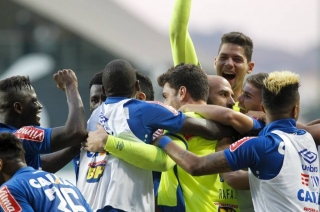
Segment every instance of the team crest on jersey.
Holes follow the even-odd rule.
[[[234,143],[230,145],[230,151],[232,152],[234,151],[247,141],[253,138],[256,138],[254,137],[245,137],[241,139]]]
[[[157,101],[148,101],[148,102],[160,105],[164,107],[176,115],[178,115],[178,111],[171,106],[167,105]]]
[[[43,129],[38,128],[31,126],[26,126],[17,130],[14,134],[16,137],[22,140],[27,140],[39,142],[42,142],[44,138],[44,133],[45,133]]]
[[[87,177],[86,181],[89,183],[94,183],[99,181],[103,174],[105,167],[107,161],[105,160],[100,160],[102,161],[92,162],[88,164],[89,168],[88,170]]]
[[[5,212],[12,212],[10,211],[18,212],[22,211],[22,209],[21,207],[11,194],[6,185],[0,189],[0,205]]]

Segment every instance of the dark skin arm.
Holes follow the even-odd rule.
[[[53,76],[57,84],[57,87],[66,92],[66,94],[69,111],[67,120],[64,126],[55,128],[53,128],[51,136],[51,148],[52,152],[60,150],[64,148],[76,145],[86,140],[87,135],[86,126],[86,120],[85,115],[84,108],[78,89],[78,82],[76,76],[72,70],[68,69],[64,69],[63,71],[60,71]]]
[[[76,156],[80,154],[80,152],[81,144],[78,144],[78,145],[70,147],[68,147],[59,151],[50,154],[42,155],[41,158],[42,166],[41,168],[46,171],[49,172],[54,173],[58,171],[64,167],[67,164]]]
[[[191,134],[200,136],[209,140],[219,140],[225,137],[233,136],[239,134],[231,127],[227,126],[208,120],[199,118],[195,118],[186,116],[186,118],[182,128],[181,127],[180,133],[187,134]]]

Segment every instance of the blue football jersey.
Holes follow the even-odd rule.
[[[41,163],[40,154],[44,154],[51,153],[51,136],[52,128],[42,128],[38,126],[25,126],[19,129],[16,128],[11,126],[0,123],[0,133],[3,132],[8,132],[13,133],[16,137],[20,139],[23,145],[23,147],[26,153],[25,156],[26,161],[27,165],[37,169],[41,167]]]
[[[53,174],[40,170],[36,170],[31,167],[25,167],[17,171],[12,178],[0,187],[0,211],[12,211],[16,212],[23,211],[29,212],[30,211],[37,211],[41,212],[50,211],[92,211],[92,210],[77,187],[73,185],[68,181],[60,178]]]

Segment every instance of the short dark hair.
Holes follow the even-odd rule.
[[[0,113],[4,112],[5,111],[10,107],[12,106],[15,101],[24,101],[24,100],[21,96],[21,92],[19,91],[23,91],[25,90],[30,91],[32,87],[31,84],[30,80],[28,76],[21,76],[17,75],[19,76],[15,76],[1,80],[0,83]]]
[[[106,96],[108,96],[131,97],[133,93],[135,88],[136,78],[135,70],[134,69],[129,62],[126,61],[121,59],[117,59],[108,63],[103,72],[102,76],[102,80],[104,88],[106,92]]]
[[[102,75],[103,71],[101,71],[97,73],[91,78],[89,85],[89,90],[91,89],[92,85],[102,85]]]
[[[29,77],[30,76],[21,76],[17,75],[19,76],[15,76],[4,79],[0,81],[0,91],[3,92],[7,92],[13,90],[11,89],[15,89],[17,92],[18,88],[19,90],[26,89],[31,89],[31,83]]]
[[[246,83],[250,83],[251,84],[255,87],[261,90],[263,86],[263,82],[265,78],[267,78],[269,74],[268,73],[264,73],[262,72],[260,73],[251,75],[246,79]]]
[[[240,32],[232,32],[222,35],[221,40],[221,41],[218,53],[220,52],[222,45],[227,43],[239,45],[239,46],[243,47],[247,61],[250,62],[252,58],[253,48],[253,43],[250,37],[247,36]]]
[[[154,99],[154,91],[152,83],[149,77],[145,76],[139,72],[137,70],[136,72],[136,77],[139,82],[140,86],[140,90],[146,95],[146,100],[149,101],[153,101]]]
[[[4,133],[0,133],[0,158],[4,160],[8,160],[19,159],[23,160],[25,163],[25,152],[23,148],[22,143],[18,138],[11,133],[7,132],[2,132]]]
[[[280,114],[286,112],[294,106],[297,102],[299,98],[299,93],[298,89],[300,85],[299,79],[299,75],[288,71],[277,71],[269,74],[269,75],[264,81],[264,85],[262,89],[262,102],[265,108],[271,110],[269,111],[275,114]]]
[[[207,76],[203,70],[199,66],[191,64],[186,64],[182,63],[170,69],[163,74],[159,76],[157,80],[160,87],[164,87],[165,83],[169,83],[170,87],[171,87],[178,91],[181,86],[185,86],[187,89],[190,95],[195,101],[202,100],[207,101],[209,93],[209,89]]]

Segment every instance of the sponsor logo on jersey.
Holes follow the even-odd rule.
[[[310,165],[308,166],[303,164],[302,167],[302,169],[307,171],[310,172],[318,172],[318,167],[314,167]]]
[[[20,205],[18,203],[14,198],[8,189],[7,186],[3,186],[0,190],[0,205],[5,212],[18,212],[22,211],[22,209]]]
[[[320,204],[319,197],[319,192],[315,192],[302,189],[300,189],[297,193],[297,197],[299,201],[311,203],[314,203],[318,205]]]
[[[44,140],[44,130],[39,128],[37,128],[33,126],[26,126],[17,130],[14,134],[16,137],[22,140],[28,140],[32,141],[41,142]]]
[[[307,174],[301,173],[301,177],[302,183],[301,181],[302,185],[304,185],[308,186],[309,184],[309,175]]]
[[[178,115],[178,111],[174,108],[173,107],[162,103],[157,101],[147,101],[148,103],[152,103],[160,105],[164,107],[176,115]]]
[[[230,151],[232,152],[234,151],[247,141],[253,138],[256,138],[254,137],[245,137],[241,139],[234,143],[230,145]]]
[[[312,164],[317,158],[317,154],[306,149],[303,150],[299,152],[299,153],[304,160],[305,161],[310,164]]]
[[[319,212],[319,210],[314,208],[304,207],[303,211],[310,212]]]
[[[214,205],[218,206],[218,210],[216,211],[221,212],[236,212],[236,210],[234,210],[239,208],[238,205],[225,203],[215,202],[214,201]]]
[[[86,181],[89,183],[93,183],[98,182],[103,175],[104,170],[107,162],[106,160],[100,160],[102,161],[92,162],[88,164],[89,168],[87,173],[87,177]]]

